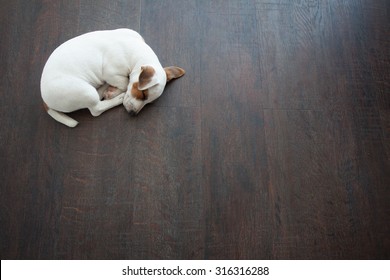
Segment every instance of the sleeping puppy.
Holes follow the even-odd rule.
[[[162,93],[167,82],[175,78],[179,78],[186,72],[182,69],[174,66],[163,68],[154,52],[137,32],[129,29],[112,30],[91,32],[74,38],[60,45],[50,56],[43,70],[41,81],[41,93],[47,113],[59,122],[73,128],[79,123],[65,114],[63,114],[81,109],[88,108],[93,116],[98,116],[105,111],[123,103],[127,111],[132,114],[137,114],[147,104],[158,98]]]

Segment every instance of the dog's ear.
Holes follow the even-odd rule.
[[[185,74],[185,70],[179,67],[175,66],[168,66],[170,67],[165,67],[164,69],[166,73],[167,78],[167,82],[171,81],[173,79],[178,78],[184,75]]]
[[[141,90],[145,90],[155,85],[159,82],[156,75],[155,76],[155,71],[153,67],[151,66],[142,66],[141,68],[141,72],[139,78],[138,89]]]

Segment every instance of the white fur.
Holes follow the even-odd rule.
[[[167,76],[156,55],[137,32],[129,29],[118,29],[109,31],[95,31],[74,38],[60,45],[50,56],[43,70],[41,81],[41,95],[48,108],[47,113],[58,121],[70,127],[76,126],[78,122],[61,112],[70,112],[87,107],[93,116],[97,116],[107,110],[123,103],[127,111],[137,113],[141,110],[144,105],[153,101],[162,94],[167,80]],[[132,84],[138,81],[142,66],[152,66],[155,71],[153,78],[153,84],[148,88],[149,98],[142,102],[131,95]],[[107,100],[103,99],[109,85],[117,88],[116,96]]]

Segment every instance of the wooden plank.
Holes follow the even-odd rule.
[[[135,186],[138,190],[136,194],[134,221],[134,226],[131,232],[133,241],[137,239],[135,256],[141,258],[157,258],[180,259],[203,258],[204,248],[204,189],[201,184],[201,129],[200,92],[200,63],[199,58],[200,54],[198,33],[192,31],[199,26],[199,18],[193,16],[197,8],[194,1],[166,1],[162,2],[150,1],[143,1],[141,16],[141,33],[145,40],[154,50],[158,56],[163,66],[176,65],[186,69],[186,75],[179,79],[168,84],[162,97],[142,112],[147,119],[138,121],[137,125],[141,130],[137,138],[137,153],[144,156],[145,163],[135,165],[134,171]]]
[[[271,245],[265,241],[270,237],[269,215],[267,162],[265,150],[264,121],[261,98],[261,93],[258,88],[260,70],[258,65],[259,51],[256,32],[258,27],[254,5],[242,5],[234,0],[226,2],[210,2],[202,9],[199,16],[202,17],[202,50],[201,58],[202,128],[203,184],[206,188],[206,222],[205,259],[263,258],[271,253]]]

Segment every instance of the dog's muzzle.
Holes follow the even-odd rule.
[[[128,111],[129,115],[132,116],[136,116],[138,112],[134,111],[135,110],[132,110]]]
[[[123,104],[126,110],[129,114],[129,115],[134,116],[138,113],[138,112],[132,103],[130,98],[129,95],[125,95],[124,99]]]

